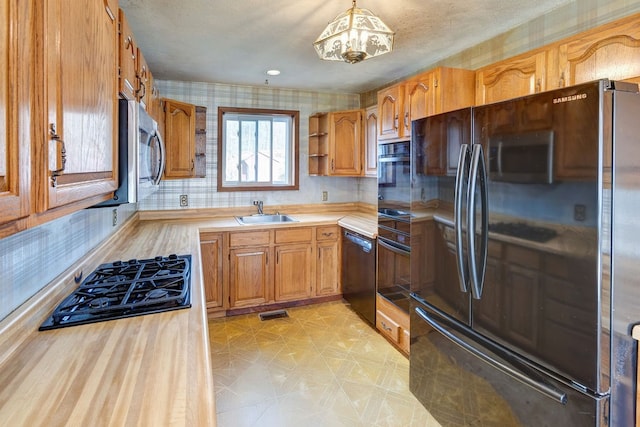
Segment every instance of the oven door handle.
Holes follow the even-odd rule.
[[[410,251],[397,247],[389,243],[388,243],[380,238],[378,238],[378,244],[384,248],[393,252],[400,255],[406,256],[410,256]]]
[[[430,326],[446,338],[491,366],[509,376],[531,387],[542,394],[563,405],[567,404],[567,398],[566,394],[552,386],[533,378],[501,361],[494,358],[483,352],[478,348],[470,344],[457,336],[448,330],[437,321],[431,318],[427,312],[422,307],[415,307],[416,314]]]

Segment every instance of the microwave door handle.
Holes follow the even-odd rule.
[[[154,185],[159,185],[162,176],[166,165],[166,153],[164,143],[160,133],[156,130],[155,136],[157,140],[158,146],[160,153],[160,166],[158,171],[158,175],[154,179]]]
[[[462,219],[463,205],[464,182],[467,173],[468,157],[469,148],[468,144],[462,144],[460,150],[455,184],[454,211],[454,225],[456,244],[456,256],[460,289],[464,293],[469,292],[469,284],[468,269],[464,254],[463,239],[463,223]]]
[[[470,273],[471,292],[474,299],[481,299],[484,280],[484,276],[486,264],[487,247],[486,240],[489,234],[484,232],[486,228],[488,232],[487,213],[487,196],[484,176],[485,172],[482,147],[479,143],[473,145],[468,191],[467,196],[467,235],[469,267]],[[476,245],[475,226],[476,228],[475,198],[479,169],[483,176],[480,177],[481,203],[482,237],[481,246],[481,269],[478,268]]]

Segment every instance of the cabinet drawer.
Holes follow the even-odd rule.
[[[400,325],[386,315],[382,311],[376,310],[376,326],[379,331],[385,335],[390,339],[396,343],[399,343],[400,339]]]
[[[339,226],[321,226],[316,228],[316,240],[320,241],[321,240],[337,240],[339,236]]]
[[[312,238],[312,228],[308,227],[309,228],[297,228],[281,230],[275,230],[275,243],[278,244],[282,243],[301,242],[311,242]]]
[[[245,246],[252,245],[250,246],[268,245],[270,241],[269,231],[258,231],[254,232],[248,232],[230,233],[230,246],[233,247],[241,246]]]

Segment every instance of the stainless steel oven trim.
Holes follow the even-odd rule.
[[[397,156],[387,157],[381,156],[379,157],[378,158],[378,162],[381,163],[405,162],[409,162],[411,157],[407,156]]]

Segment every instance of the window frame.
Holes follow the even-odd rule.
[[[299,111],[295,110],[262,109],[250,108],[223,107],[218,107],[217,154],[218,161],[217,166],[217,191],[222,192],[248,191],[299,190],[299,169],[300,165],[299,142]],[[231,113],[240,115],[289,116],[292,120],[292,127],[291,132],[293,148],[292,146],[291,160],[294,164],[291,171],[293,183],[288,185],[261,184],[259,185],[224,185],[224,140],[224,114]]]

